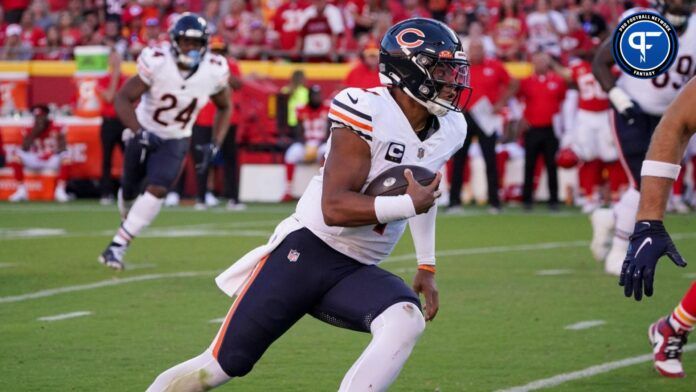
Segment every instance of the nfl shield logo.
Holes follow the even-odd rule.
[[[298,259],[301,253],[296,250],[292,249],[289,252],[287,257],[290,262],[296,262]]]
[[[424,148],[420,147],[418,150],[418,151],[417,155],[418,159],[422,159],[424,156],[425,152]]]

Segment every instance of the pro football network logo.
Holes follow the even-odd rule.
[[[637,78],[653,78],[667,71],[674,61],[678,50],[678,39],[676,31],[666,19],[657,13],[644,11],[633,14],[623,19],[614,31],[612,43],[613,55],[615,61],[625,73]]]

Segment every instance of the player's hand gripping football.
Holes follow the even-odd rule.
[[[653,295],[653,282],[657,261],[666,254],[679,268],[687,265],[686,261],[679,253],[661,221],[653,220],[643,220],[636,223],[633,234],[630,239],[627,255],[622,267],[619,285],[624,287],[624,293],[627,298],[633,296],[638,301],[642,300],[643,291],[647,297]]]
[[[430,321],[434,319],[439,309],[439,295],[435,280],[435,273],[427,270],[418,269],[414,278],[413,289],[417,294],[422,294],[425,300],[425,304],[424,308],[426,321]]]
[[[438,190],[442,175],[439,171],[433,180],[429,185],[425,186],[420,185],[414,178],[412,171],[407,168],[404,172],[404,176],[408,182],[408,186],[406,192],[411,198],[417,214],[425,213],[433,206],[441,194],[441,191]]]

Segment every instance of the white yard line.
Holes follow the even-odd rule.
[[[48,321],[48,322],[64,320],[74,318],[92,315],[94,313],[90,311],[78,311],[50,316],[46,316],[37,318],[38,321]]]
[[[565,326],[566,331],[567,330],[582,330],[591,328],[599,326],[606,324],[606,321],[602,320],[585,320],[587,321],[582,321],[572,324]]]
[[[66,205],[58,206],[54,204],[45,203],[39,204],[29,204],[9,205],[4,205],[0,204],[0,214],[5,213],[58,213],[91,212],[117,214],[117,210],[114,206]],[[192,207],[184,206],[164,209],[163,212],[167,213],[171,212],[176,213],[193,213],[198,214],[213,213],[228,214],[232,216],[247,214],[275,214],[290,213],[295,210],[295,205],[284,206],[270,205],[268,206],[252,206],[243,211],[228,211],[224,208],[214,208],[205,212],[195,211]]]
[[[0,268],[10,268],[16,266],[16,264],[12,263],[0,263]]]
[[[577,371],[561,374],[548,378],[537,380],[524,385],[499,390],[495,392],[526,392],[553,387],[567,382],[586,378],[605,373],[618,369],[646,362],[652,361],[653,354],[646,354],[615,361],[601,364],[593,366]],[[684,347],[684,352],[696,350],[696,344],[690,344]]]
[[[220,324],[224,322],[225,320],[224,316],[223,318],[217,318],[209,320],[209,323],[214,324]]]
[[[187,232],[191,233],[191,236],[200,236],[204,235],[215,236],[237,236],[241,237],[256,236],[270,236],[272,230],[248,230],[252,228],[273,228],[278,224],[279,220],[260,220],[258,221],[243,221],[208,223],[186,225],[164,226],[159,226],[146,229],[142,236],[145,237],[164,237],[187,236]],[[116,232],[116,226],[112,229],[97,231],[92,230],[88,231],[78,231],[70,232],[61,228],[0,228],[0,240],[30,239],[50,237],[58,237],[62,238],[77,237],[94,237],[111,236]],[[242,229],[240,230],[230,230],[232,229]]]
[[[211,275],[220,271],[190,271],[177,273],[144,275],[112,280],[103,281],[75,286],[69,286],[13,296],[0,297],[0,304],[5,303],[21,302],[32,299],[47,297],[70,292],[81,291],[142,281],[182,277],[191,277],[205,275]],[[566,242],[554,242],[505,246],[498,246],[475,248],[447,250],[435,253],[439,257],[486,254],[543,250],[588,246],[588,241],[568,241]],[[415,259],[416,254],[407,254],[391,257],[383,262],[394,262]],[[696,232],[692,233],[677,233],[671,237],[675,239],[696,238]]]
[[[550,269],[546,270],[540,270],[535,273],[536,275],[541,276],[552,276],[565,275],[572,274],[574,271],[570,269]]]
[[[213,275],[221,271],[190,271],[184,272],[158,274],[153,274],[136,276],[124,278],[114,279],[79,285],[61,287],[13,296],[0,297],[0,304],[20,302],[41,298],[49,297],[66,293],[90,290],[112,286],[116,286],[136,282],[173,278],[184,278]]]
[[[130,271],[141,269],[147,269],[156,268],[158,264],[150,263],[130,263],[130,261],[127,265],[127,269]]]

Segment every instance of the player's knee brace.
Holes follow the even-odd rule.
[[[398,339],[405,344],[414,344],[423,332],[425,328],[425,320],[420,310],[417,306],[410,302],[400,302],[389,307],[374,320],[370,327],[373,335],[387,334],[392,339]]]

